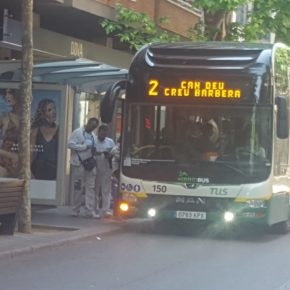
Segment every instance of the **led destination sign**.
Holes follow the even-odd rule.
[[[205,81],[187,80],[183,80],[179,82],[176,86],[165,86],[160,84],[159,80],[155,79],[150,79],[148,82],[148,95],[154,97],[162,96],[165,97],[182,97],[205,98],[218,98],[237,99],[241,98],[242,93],[241,89],[234,87],[230,82],[220,81]]]

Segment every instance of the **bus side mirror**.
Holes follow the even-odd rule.
[[[122,80],[113,84],[107,91],[104,97],[101,102],[100,107],[100,113],[101,121],[104,123],[109,123],[112,121],[116,103],[116,101],[121,91],[122,90],[126,88],[127,81],[126,80]]]
[[[289,135],[289,128],[288,111],[288,107],[286,98],[282,96],[278,96],[277,98],[276,96],[277,114],[277,137],[281,139],[287,139]]]

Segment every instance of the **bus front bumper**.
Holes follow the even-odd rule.
[[[228,224],[246,223],[261,224],[267,224],[268,216],[268,207],[259,207],[255,208],[251,207],[247,204],[243,203],[237,203],[233,202],[230,207],[212,210],[204,209],[196,210],[198,209],[168,209],[156,206],[147,206],[143,204],[132,204],[122,201],[119,205],[123,204],[127,206],[126,211],[123,211],[119,209],[117,214],[129,218],[136,217],[156,219],[163,220],[185,220],[195,222],[205,223],[220,222]]]

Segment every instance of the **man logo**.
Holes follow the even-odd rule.
[[[176,203],[191,204],[201,205],[205,205],[206,203],[206,202],[205,198],[197,197],[184,197],[180,196],[176,198]]]

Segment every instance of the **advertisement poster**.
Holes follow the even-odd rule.
[[[57,173],[58,148],[59,130],[59,121],[61,109],[61,91],[53,90],[33,90],[33,98],[31,112],[31,173],[32,177],[31,188],[31,198],[35,195],[39,199],[39,191],[44,194],[43,198],[54,199],[55,197]],[[20,119],[20,90],[11,88],[0,88],[0,177],[13,178],[18,178],[19,174],[18,145],[20,133],[19,129]]]

